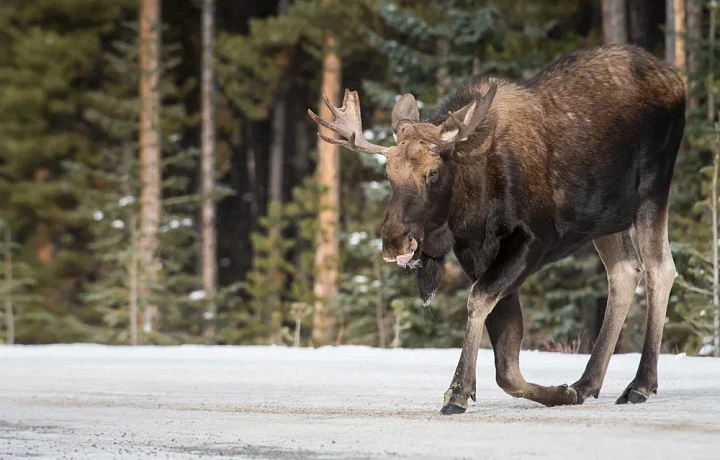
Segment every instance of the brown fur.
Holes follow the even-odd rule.
[[[473,284],[468,301],[468,321],[460,359],[445,398],[442,414],[461,413],[475,394],[475,363],[483,329],[487,325],[496,358],[497,382],[507,393],[549,405],[580,403],[598,393],[633,294],[644,266],[648,301],[647,334],[637,375],[617,402],[643,402],[657,387],[657,364],[665,311],[675,271],[667,237],[667,205],[674,165],[685,127],[685,84],[676,71],[642,49],[628,45],[613,45],[574,52],[552,63],[531,80],[514,82],[484,77],[468,83],[449,95],[436,116],[422,122],[413,95],[402,95],[392,113],[392,126],[398,144],[388,149],[363,143],[356,150],[388,154],[387,172],[394,189],[381,230],[384,259],[404,264],[411,260],[419,262],[418,281],[422,300],[428,300],[440,284],[445,256],[452,250]],[[548,264],[570,254],[592,240],[608,272],[609,291],[606,317],[584,374],[573,386],[546,387],[526,382],[520,373],[518,356],[522,338],[522,314],[516,294],[527,277]],[[360,125],[358,104],[353,116],[340,121],[338,130],[351,148]],[[637,232],[637,251],[629,234]],[[351,110],[336,112],[342,117]]]

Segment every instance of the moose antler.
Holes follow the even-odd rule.
[[[338,108],[333,106],[327,96],[323,95],[324,101],[336,119],[333,123],[319,117],[312,110],[308,109],[308,113],[313,120],[319,124],[341,136],[341,138],[330,138],[318,133],[320,138],[329,143],[340,145],[354,151],[366,153],[376,153],[385,155],[390,148],[371,143],[365,139],[363,135],[360,106],[359,98],[357,92],[345,90],[342,107]]]
[[[421,137],[428,141],[441,147],[445,147],[450,146],[467,139],[478,127],[487,115],[497,90],[497,86],[495,82],[491,82],[484,93],[481,93],[480,97],[464,107],[454,112],[448,111],[448,119],[441,126],[441,133],[440,137],[431,137],[418,133]]]

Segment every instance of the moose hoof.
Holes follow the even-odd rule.
[[[440,413],[444,415],[448,415],[461,414],[465,412],[466,410],[465,408],[452,404],[447,404],[442,407]]]
[[[649,384],[637,383],[634,380],[624,391],[621,396],[617,399],[616,404],[624,404],[629,403],[636,404],[645,403],[649,398],[651,394],[657,394],[657,383],[654,382]]]
[[[578,398],[579,394],[575,388],[566,384],[558,386],[548,387],[549,392],[546,397],[538,401],[539,402],[547,407],[551,407],[565,405],[573,405],[578,404]]]
[[[571,386],[575,391],[577,395],[577,399],[576,404],[581,405],[591,396],[598,400],[599,394],[599,390],[583,390],[581,387]]]
[[[628,403],[637,404],[645,403],[647,401],[648,397],[636,390],[632,389],[628,389],[619,397],[615,404],[624,404]]]

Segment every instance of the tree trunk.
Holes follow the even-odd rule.
[[[715,119],[716,114],[715,110],[714,93],[715,95],[714,86],[714,60],[716,31],[715,32],[716,22],[717,8],[711,6],[710,11],[709,40],[709,61],[707,81],[707,108],[708,112],[707,116],[709,121],[712,123]]]
[[[283,198],[283,189],[284,151],[287,123],[287,92],[283,90],[277,96],[274,104],[272,116],[272,142],[270,148],[270,181],[269,188],[270,202],[275,201],[282,202]],[[278,16],[286,15],[289,7],[289,0],[280,0],[278,4]]]
[[[215,184],[215,137],[214,74],[213,70],[214,60],[213,48],[214,44],[214,20],[215,4],[214,0],[203,0],[202,11],[202,76],[201,80],[202,132],[201,160],[202,178],[202,192],[203,196],[202,205],[202,274],[206,305],[205,316],[206,321],[204,335],[208,341],[213,341],[216,333],[216,325],[217,307],[216,303],[217,281],[216,237],[215,220],[215,207],[212,195]]]
[[[713,253],[713,305],[714,309],[713,328],[713,354],[716,358],[720,356],[720,302],[719,298],[720,278],[720,268],[718,258],[718,205],[717,201],[718,195],[718,173],[720,152],[718,150],[720,143],[720,132],[717,132],[717,125],[716,127],[716,145],[713,150],[714,156],[714,166],[711,190],[712,195],[711,199],[712,207],[712,231],[713,239],[712,243]],[[714,82],[714,75],[713,75],[716,31],[715,32],[717,8],[713,5],[710,9],[710,22],[708,42],[709,42],[709,68],[711,72],[709,76],[709,81]],[[715,119],[715,114],[714,91],[712,86],[708,84],[708,118],[711,124]]]
[[[319,140],[318,147],[318,165],[317,178],[322,191],[319,202],[319,229],[316,244],[314,293],[316,298],[313,322],[312,340],[315,346],[321,346],[331,342],[331,334],[335,325],[335,315],[331,304],[332,298],[336,292],[339,244],[338,237],[339,209],[339,173],[340,159],[338,146]],[[333,105],[340,106],[341,62],[335,50],[335,40],[332,32],[326,32],[326,53],[323,60],[321,95],[325,94]],[[323,119],[332,119],[332,114],[321,98],[319,114]],[[335,137],[334,133],[321,126],[321,133],[328,137]],[[325,0],[326,5],[331,0]]]
[[[306,108],[299,103],[296,103],[295,117],[297,117],[294,123],[294,144],[293,164],[295,169],[294,174],[294,179],[296,184],[300,184],[305,177],[309,169],[310,157],[309,159],[310,142],[308,133],[307,122],[305,121],[306,115]]]
[[[627,43],[628,36],[627,31],[626,4],[625,0],[602,0],[602,25],[604,44],[620,44]]]
[[[374,269],[376,278],[378,282],[378,290],[376,302],[376,319],[378,330],[378,343],[380,348],[386,348],[385,311],[382,284],[382,271],[379,258],[375,256],[374,263]]]
[[[632,43],[644,48],[648,48],[648,9],[647,0],[629,0],[630,26],[630,38]]]
[[[674,62],[675,66],[682,74],[684,79],[686,77],[686,58],[685,35],[685,0],[673,0],[674,47]]]
[[[277,96],[277,100],[274,104],[272,119],[272,140],[270,148],[270,175],[269,194],[270,202],[274,201],[279,202],[283,202],[283,180],[284,158],[284,144],[286,132],[287,96],[284,92]]]
[[[141,0],[140,11],[140,41],[139,46],[140,68],[139,90],[140,96],[140,126],[139,135],[142,189],[141,190],[141,240],[143,273],[140,279],[139,291],[144,309],[144,330],[149,333],[153,331],[153,326],[157,321],[157,307],[150,304],[148,300],[150,288],[149,284],[156,276],[158,245],[157,233],[159,225],[161,192],[160,187],[160,144],[159,121],[160,100],[159,89],[160,63],[160,0]]]
[[[720,318],[719,281],[719,272],[720,270],[718,256],[718,205],[717,201],[718,195],[718,177],[719,159],[720,153],[717,146],[720,142],[720,131],[716,136],[717,143],[713,151],[713,173],[711,187],[711,198],[712,210],[711,214],[712,220],[712,234],[713,238],[712,242],[713,268],[713,289],[712,287],[714,313],[713,330],[713,356],[720,356]]]
[[[603,323],[606,308],[607,298],[603,296],[598,298],[593,297],[584,300],[581,305],[581,313],[582,331],[580,344],[578,352],[585,354],[591,353],[598,336]],[[597,275],[604,273],[604,268],[601,261],[595,255],[595,250],[594,246],[591,242],[576,252],[576,257],[584,259],[597,259],[592,266],[584,267],[580,269],[579,276],[585,279],[591,279]]]
[[[687,9],[686,21],[688,33],[687,56],[687,70],[689,79],[688,98],[689,107],[691,111],[697,110],[699,106],[697,90],[698,90],[698,76],[701,48],[700,44],[702,24],[702,5],[700,0],[688,0]]]
[[[130,220],[131,244],[131,257],[130,266],[128,272],[130,279],[129,306],[129,316],[131,343],[132,346],[138,346],[138,302],[139,256],[139,252],[137,233],[138,230],[136,217],[132,216]]]
[[[15,337],[15,327],[13,307],[12,297],[13,295],[13,273],[12,250],[12,235],[9,223],[5,223],[5,281],[7,285],[7,290],[5,300],[6,338],[6,343],[13,346]]]
[[[665,27],[665,60],[667,64],[673,65],[675,61],[675,48],[674,25],[674,0],[666,0]]]
[[[131,259],[127,270],[129,278],[129,323],[131,346],[138,346],[138,306],[139,278],[141,273],[139,266],[142,253],[140,245],[140,230],[138,226],[138,215],[133,212],[128,219],[128,225],[130,240]],[[122,186],[124,196],[132,196],[133,191],[130,186],[132,172],[135,161],[133,148],[129,142],[125,142],[123,152],[123,169],[121,173],[123,176]]]

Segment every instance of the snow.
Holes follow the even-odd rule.
[[[614,355],[600,397],[581,406],[546,408],[526,400],[510,398],[495,385],[492,351],[480,350],[478,364],[477,399],[465,414],[448,417],[437,414],[459,356],[459,349],[389,350],[352,346],[318,348],[179,346],[175,347],[119,347],[75,345],[0,347],[0,458],[179,458],[410,458],[557,459],[716,458],[720,443],[720,359],[661,355],[659,393],[643,405],[616,406],[613,402],[636,372],[639,354]],[[520,359],[526,379],[542,384],[572,383],[583,372],[588,356],[524,352]]]
[[[206,292],[203,290],[195,290],[197,291],[192,291],[188,296],[190,300],[197,301],[202,300],[206,298]]]
[[[135,202],[135,198],[130,195],[122,197],[119,201],[119,205],[122,207],[127,206]]]
[[[367,232],[354,232],[349,235],[348,240],[348,244],[351,246],[356,246],[362,242],[362,241],[368,237],[368,236]]]

